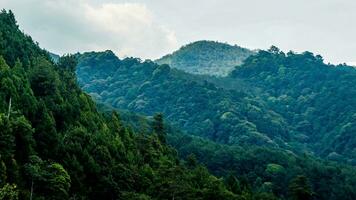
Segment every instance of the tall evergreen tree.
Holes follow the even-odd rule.
[[[313,196],[313,193],[307,177],[300,175],[299,175],[292,180],[291,181],[289,185],[289,189],[290,197],[294,200],[311,200]]]
[[[153,120],[153,129],[154,133],[156,133],[160,142],[164,144],[166,144],[166,131],[164,125],[163,115],[162,113],[158,113],[154,115]]]

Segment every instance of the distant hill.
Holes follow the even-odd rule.
[[[111,52],[87,53],[80,55],[77,71],[78,79],[84,90],[89,93],[98,100],[120,109],[125,109],[151,116],[154,112],[162,111],[173,124],[188,132],[225,144],[254,145],[281,147],[285,149],[292,149],[296,152],[312,152],[325,158],[338,161],[345,161],[349,163],[355,163],[355,138],[353,134],[355,130],[356,97],[355,88],[356,72],[354,68],[346,66],[336,66],[324,64],[321,56],[316,56],[309,52],[297,54],[291,52],[286,54],[274,48],[268,51],[261,51],[249,57],[228,76],[210,79],[200,75],[194,75],[172,68],[167,65],[158,65],[150,61],[142,62],[138,59],[133,58],[119,59]]]
[[[323,64],[320,58],[305,54],[288,55],[288,59],[283,59],[283,54],[263,51],[247,59],[245,64],[237,68],[231,76],[217,78],[212,81],[201,76],[189,74],[165,65],[158,65],[148,60],[143,62],[136,58],[119,59],[110,51],[92,52],[78,55],[77,77],[81,87],[98,101],[116,108],[149,115],[160,110],[171,124],[187,132],[188,134],[169,135],[168,141],[177,151],[180,156],[189,160],[197,159],[206,165],[211,172],[220,175],[232,174],[238,177],[242,188],[247,186],[255,191],[270,191],[283,199],[290,194],[290,188],[300,181],[309,181],[316,199],[355,199],[356,193],[355,168],[344,165],[339,162],[329,162],[316,158],[310,154],[321,155],[328,160],[345,161],[353,165],[354,135],[352,118],[353,107],[352,97],[344,95],[350,106],[346,107],[339,95],[347,89],[352,96],[353,91],[345,81],[354,77],[348,66],[333,67]],[[324,104],[332,109],[324,111],[313,108],[313,102],[304,100],[313,100],[313,94],[308,92],[319,86],[308,80],[309,73],[319,76],[320,83],[333,77],[343,76],[341,83],[346,86],[337,95],[338,99],[329,99],[336,105]],[[290,64],[279,70],[282,76],[285,71],[288,79],[299,88],[298,82],[310,84],[310,89],[300,92],[304,95],[293,100],[298,94],[286,80],[280,83],[286,86],[278,86],[279,82],[273,78],[278,75],[273,72],[285,62]],[[341,136],[337,141],[334,152],[328,151],[334,148],[328,141],[316,142],[317,135],[325,134],[326,139],[329,135],[332,142],[337,136],[337,130]],[[276,98],[274,94],[275,86],[286,89],[286,94]],[[334,117],[329,119],[344,123],[335,127],[333,132],[328,131],[335,123],[326,120],[330,117]],[[325,129],[310,129],[312,123],[325,127]],[[292,67],[301,69],[294,79]],[[339,106],[343,106],[350,112],[344,115]],[[141,130],[145,123],[139,122],[135,127]],[[320,151],[320,144],[329,149],[327,152]],[[302,108],[303,114],[291,112]],[[336,150],[345,144],[345,150]],[[243,91],[239,91],[241,81],[243,85]],[[304,107],[310,107],[308,112],[304,112]],[[254,199],[277,199],[262,197]],[[248,88],[253,88],[253,92],[249,93]],[[267,81],[273,81],[269,87]],[[340,118],[334,116],[340,112]],[[330,123],[330,127],[324,124]],[[335,86],[337,82],[332,81]]]
[[[257,54],[248,58],[243,64],[235,69],[231,74],[231,78],[236,78],[240,81],[244,81],[245,84],[260,88],[260,92],[259,96],[263,99],[266,105],[276,112],[282,115],[286,122],[290,124],[291,130],[294,130],[299,141],[310,144],[316,153],[328,157],[329,159],[338,160],[343,156],[350,158],[350,162],[356,163],[356,139],[355,135],[356,131],[356,68],[345,65],[328,65],[323,62],[323,58],[310,52],[306,52],[299,54],[291,52],[286,53],[282,52],[276,47],[272,47],[269,51],[261,51]]]
[[[251,96],[243,92],[223,90],[206,81],[202,80],[193,75],[171,68],[167,65],[159,65],[151,61],[142,62],[138,59],[132,58],[119,59],[110,51],[103,52],[91,52],[78,55],[78,61],[77,72],[78,80],[83,89],[100,102],[107,104],[119,109],[124,109],[147,115],[152,115],[156,112],[162,112],[172,124],[188,132],[211,139],[218,142],[231,144],[250,145],[256,144],[260,145],[273,146],[285,145],[285,141],[288,137],[285,125],[280,116],[272,111],[268,110]]]
[[[232,71],[235,66],[242,64],[243,60],[250,56],[254,54],[254,52],[248,49],[240,47],[236,45],[233,46],[225,43],[216,42],[212,41],[206,41],[204,40],[191,43],[180,48],[180,49],[157,60],[155,62],[159,64],[167,64],[174,68],[180,69],[187,72],[195,74],[202,74],[220,76],[225,76]]]

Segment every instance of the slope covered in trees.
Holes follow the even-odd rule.
[[[238,199],[243,198],[244,194],[236,194],[228,190],[223,181],[213,176],[202,165],[190,166],[179,160],[176,155],[175,150],[165,144],[165,132],[161,116],[157,116],[151,132],[146,134],[142,132],[134,132],[129,128],[122,124],[117,113],[103,115],[98,112],[94,103],[89,96],[82,92],[76,82],[75,71],[76,61],[73,56],[66,56],[59,59],[58,63],[53,63],[48,53],[37,46],[30,37],[23,34],[18,28],[13,14],[3,10],[0,14],[0,166],[0,199],[159,199]]]
[[[138,59],[130,58],[120,60],[110,51],[97,53],[93,52],[78,55],[79,61],[77,72],[79,81],[83,88],[100,101],[120,109],[124,109],[149,115],[161,110],[170,122],[180,128],[193,134],[205,137],[224,144],[255,145],[261,145],[279,147],[297,152],[307,152],[333,160],[355,164],[355,129],[355,68],[346,66],[329,66],[324,64],[320,56],[314,56],[310,53],[296,54],[291,53],[287,55],[273,48],[269,51],[261,51],[256,55],[249,57],[243,65],[236,68],[229,77],[212,78],[208,76],[200,76],[188,74],[171,68],[166,65],[157,65],[149,61],[142,62]]]
[[[263,81],[258,80],[258,70],[263,71],[260,76],[264,76],[269,66],[273,68],[273,64],[268,63],[276,52],[269,52],[261,51],[255,56],[249,57],[241,68],[237,67],[230,77],[222,78],[212,78],[187,74],[170,68],[164,64],[160,66],[148,61],[143,62],[138,59],[130,58],[120,60],[110,51],[97,53],[93,52],[78,55],[79,63],[77,71],[82,87],[98,100],[116,108],[125,109],[150,115],[157,111],[163,111],[173,125],[183,128],[187,132],[210,139],[208,140],[186,135],[169,135],[169,143],[176,147],[180,156],[190,163],[196,163],[196,159],[206,165],[210,171],[218,175],[227,176],[226,181],[231,189],[237,193],[248,191],[262,193],[267,192],[283,199],[355,199],[355,168],[350,166],[317,158],[310,154],[317,154],[329,160],[343,161],[353,164],[353,158],[348,154],[324,154],[318,151],[319,146],[305,138],[309,127],[301,128],[299,123],[289,119],[288,115],[297,115],[294,117],[303,117],[295,113],[284,112],[282,104],[274,104],[272,92]],[[329,66],[322,63],[319,57],[311,56],[307,54],[296,54],[300,59],[295,61],[302,70],[303,62],[312,62],[308,67],[312,68],[316,64],[322,65],[322,70],[309,71],[305,69],[307,74],[319,74],[329,70]],[[344,66],[330,69],[346,71],[333,76],[353,76],[352,68]],[[254,129],[246,129],[247,126],[262,130],[256,138]],[[207,118],[212,120],[216,126],[209,126],[205,123]],[[290,72],[289,76],[298,76],[298,73]],[[286,91],[294,85],[284,85]],[[245,119],[249,122],[241,125],[241,119]],[[341,98],[332,100],[338,105]],[[268,137],[267,142],[262,142],[261,138]],[[314,88],[313,84],[311,80],[307,85]],[[288,79],[281,83],[275,82],[281,84],[288,84]],[[352,85],[347,85],[352,94]],[[354,111],[348,107],[350,112],[351,116]],[[273,79],[274,75],[270,75],[268,79]],[[231,108],[227,114],[225,108]],[[274,130],[274,124],[280,125]],[[305,77],[298,77],[302,82]],[[254,109],[248,110],[252,104]],[[286,110],[290,105],[284,105]],[[199,129],[200,124],[205,129]],[[264,53],[271,57],[264,57]],[[322,143],[326,147],[330,144]],[[351,99],[350,105],[354,104]],[[292,83],[297,85],[298,81]],[[225,140],[219,138],[230,138]]]
[[[281,115],[289,125],[290,132],[292,132],[298,142],[306,144],[318,154],[333,160],[341,160],[356,164],[356,68],[343,65],[336,66],[324,64],[321,56],[316,56],[309,52],[305,52],[301,54],[290,52],[286,54],[282,52],[276,47],[272,47],[269,51],[261,51],[256,55],[249,57],[242,66],[237,67],[232,73],[231,77],[242,80],[249,85],[260,88],[259,95],[266,105]]]
[[[233,46],[225,43],[221,43],[212,41],[196,41],[198,42],[191,43],[182,47],[178,50],[155,61],[156,63],[161,64],[167,64],[174,68],[180,69],[187,72],[195,74],[202,74],[220,76],[225,76],[232,71],[235,66],[242,64],[243,60],[249,56],[254,54],[254,52],[245,48],[240,47],[236,45]]]
[[[77,68],[78,80],[83,89],[99,101],[120,109],[124,109],[147,115],[152,115],[156,112],[163,112],[170,124],[196,135],[202,136],[221,143],[247,145],[282,146],[288,148],[289,136],[283,119],[273,111],[265,109],[263,104],[244,92],[229,91],[221,89],[206,81],[193,81],[196,77],[171,68],[167,65],[158,65],[150,61],[143,62],[134,58],[119,59],[110,51],[104,52],[94,52],[77,55],[79,62]]]
[[[222,145],[206,139],[182,133],[169,126],[166,126],[167,142],[171,145],[176,148],[179,156],[186,161],[189,166],[195,166],[202,162],[213,174],[225,177],[225,183],[230,190],[237,194],[246,194],[246,199],[337,199],[354,199],[356,196],[355,190],[356,186],[356,171],[355,167],[322,160],[310,155],[299,155],[281,149],[261,147],[246,147]],[[150,132],[153,127],[146,126],[155,118],[140,116],[132,113],[122,112],[121,118],[128,122],[136,130],[144,130]],[[111,110],[105,111],[109,114]]]
[[[294,140],[294,136],[289,131],[294,129],[289,127],[290,121],[283,119],[284,115],[271,111],[272,105],[265,103],[263,88],[256,83],[254,87],[260,89],[249,95],[244,92],[226,91],[211,84],[198,77],[173,70],[166,66],[159,66],[149,61],[143,62],[133,58],[119,60],[111,52],[93,53],[59,58],[58,62],[53,63],[49,54],[37,46],[29,36],[24,35],[17,27],[14,16],[11,12],[1,11],[0,17],[0,199],[242,199],[246,200],[267,199],[356,199],[355,167],[320,160],[308,155],[300,156],[280,148],[288,148],[284,141]],[[219,142],[231,144],[249,144],[244,146],[229,146],[215,143],[209,140],[173,132],[167,127],[161,114],[154,115],[150,121],[132,114],[123,114],[124,120],[115,112],[100,113],[91,98],[80,89],[75,76],[76,58],[84,65],[79,64],[80,81],[85,88],[103,92],[90,93],[100,102],[113,102],[110,98],[116,99],[113,106],[124,105],[123,108],[136,109],[141,112],[171,111],[168,106],[179,105],[179,114],[176,118],[166,114],[169,120],[182,119],[184,123],[177,122],[172,124],[178,126],[186,124],[183,128]],[[210,116],[215,125],[206,129],[198,124]],[[198,161],[206,165],[213,174],[226,176],[225,180],[212,175]],[[111,89],[116,89],[116,96],[109,96],[105,93],[111,93]],[[263,95],[257,99],[254,95],[259,90]],[[217,130],[207,135],[202,134],[208,130]],[[134,125],[132,130],[123,120]],[[255,147],[251,144],[255,144],[266,147]],[[200,108],[192,111],[187,108]],[[176,149],[171,148],[167,143],[173,145]],[[229,78],[234,79],[239,76],[235,75]],[[171,99],[182,97],[179,101]],[[104,106],[106,110],[112,108]]]
[[[356,171],[355,167],[340,164],[340,163],[326,161],[309,155],[298,155],[291,152],[279,149],[260,147],[247,147],[231,146],[218,144],[208,140],[183,134],[178,135],[169,135],[169,142],[178,150],[180,157],[189,160],[196,160],[206,165],[210,171],[215,174],[225,176],[226,180],[236,193],[241,193],[244,191],[253,191],[261,194],[265,193],[272,193],[281,199],[354,199],[356,196],[356,178],[355,180]],[[297,196],[307,194],[307,196],[299,197]],[[230,181],[234,181],[233,185]],[[301,183],[298,181],[305,181]]]

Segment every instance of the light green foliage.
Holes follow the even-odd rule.
[[[15,184],[11,185],[10,184],[6,184],[1,188],[0,189],[0,200],[18,200],[19,198],[19,193],[16,185]]]
[[[292,200],[308,200],[312,199],[313,193],[306,177],[305,176],[301,176],[299,175],[290,182],[289,187],[290,195]]]
[[[285,170],[283,166],[277,164],[271,163],[272,164],[268,164],[266,168],[266,172],[273,175],[274,174],[280,174],[285,172]]]
[[[232,71],[235,66],[242,64],[244,60],[249,56],[254,54],[254,52],[250,50],[237,46],[232,46],[228,44],[210,41],[198,41],[193,43],[186,45],[182,47],[178,50],[155,61],[159,64],[167,64],[172,67],[191,73],[196,74],[202,74],[220,76],[226,76]]]

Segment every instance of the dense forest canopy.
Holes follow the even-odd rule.
[[[258,95],[266,104],[270,108],[281,115],[289,125],[290,129],[294,131],[298,141],[305,143],[318,154],[333,160],[345,160],[356,165],[356,87],[356,68],[344,65],[337,66],[324,64],[322,57],[309,52],[305,52],[301,54],[290,52],[286,54],[274,46],[268,51],[261,51],[256,55],[249,57],[242,66],[237,67],[231,74],[231,77],[244,81],[253,87],[261,88]]]
[[[300,199],[338,199],[349,198],[355,195],[350,191],[355,187],[354,180],[346,177],[354,176],[354,168],[346,166],[340,163],[354,163],[353,157],[349,154],[344,154],[331,152],[326,154],[319,150],[320,146],[315,141],[307,139],[309,127],[301,127],[303,123],[291,120],[282,109],[282,105],[270,102],[273,96],[269,94],[270,90],[266,87],[261,86],[259,81],[247,78],[238,74],[241,67],[241,72],[258,70],[248,66],[260,62],[268,62],[276,54],[284,54],[278,50],[261,51],[257,54],[248,58],[243,65],[236,67],[229,77],[221,78],[191,75],[172,68],[166,65],[158,65],[149,61],[142,61],[136,58],[119,59],[111,51],[101,52],[91,52],[77,55],[79,62],[77,68],[78,80],[83,89],[98,101],[115,108],[138,112],[142,114],[151,115],[158,110],[163,112],[171,124],[185,131],[188,135],[170,134],[168,140],[178,151],[180,157],[188,160],[195,159],[205,164],[212,173],[224,176],[231,181],[230,173],[253,191],[270,191],[280,198],[289,198],[292,189],[298,187],[294,184],[304,184],[305,193],[296,195],[301,195]],[[328,66],[321,61],[321,57],[303,53],[305,54],[292,54],[300,59],[295,61],[301,74],[305,72],[305,77],[309,73],[324,73],[329,70],[341,71],[344,76],[353,76],[354,69],[346,66]],[[316,70],[312,72],[302,68],[304,62],[311,62],[310,68],[317,64],[325,71]],[[354,101],[350,98],[333,98],[335,104],[347,99],[352,106]],[[259,64],[254,66],[269,69],[270,64]],[[313,153],[327,160],[339,161],[334,163],[314,157]],[[326,148],[333,147],[326,143],[320,143]],[[354,151],[354,147],[347,145],[348,151]],[[294,86],[288,85],[285,90],[287,91]],[[348,108],[349,113],[354,114],[353,110]],[[188,134],[196,135],[207,139],[199,138]],[[295,78],[302,81],[304,76]],[[338,139],[338,135],[328,135]],[[314,88],[312,81],[308,86]],[[255,73],[250,75],[255,78]],[[350,89],[354,90],[350,83]]]
[[[111,51],[95,52],[59,57],[40,48],[31,38],[20,31],[12,12],[3,10],[0,14],[0,199],[130,199],[135,200],[158,199],[234,199],[238,200],[311,199],[356,199],[356,168],[352,166],[355,147],[354,74],[354,69],[346,66],[327,66],[321,61],[321,57],[307,53],[286,55],[278,50],[262,51],[250,57],[228,77],[222,78],[192,75],[151,61],[142,61],[136,58],[118,59]],[[284,71],[285,76],[276,75],[276,71]],[[328,159],[314,157],[313,153]],[[132,111],[152,116],[139,115]],[[349,96],[339,98],[347,92]],[[333,122],[329,117],[337,117]]]
[[[263,104],[244,92],[226,91],[206,81],[194,81],[194,75],[185,74],[166,65],[158,65],[150,61],[141,61],[135,58],[127,58],[120,60],[110,51],[103,52],[91,52],[78,55],[78,62],[77,70],[78,80],[83,89],[99,101],[120,109],[125,109],[147,115],[152,115],[158,111],[164,113],[168,121],[182,129],[196,135],[202,136],[221,143],[247,145],[284,146],[289,138],[285,123],[279,115],[271,110],[267,110]]]
[[[234,46],[224,43],[209,41],[204,40],[191,43],[180,48],[180,49],[157,60],[155,62],[159,64],[167,64],[174,68],[176,68],[190,73],[197,74],[205,74],[219,76],[227,76],[233,69],[236,65],[240,65],[247,57],[254,54],[256,52],[234,45]]]
[[[165,130],[162,116],[158,114],[153,123],[152,132],[134,132],[120,121],[119,115],[115,112],[105,115],[98,112],[95,104],[88,95],[82,92],[76,82],[75,72],[76,60],[74,56],[66,56],[59,58],[57,65],[51,61],[50,55],[35,44],[30,37],[25,35],[19,30],[12,12],[3,10],[0,14],[0,103],[0,199],[144,199],[241,199],[245,194],[233,193],[228,187],[223,180],[211,175],[206,168],[199,164],[192,166],[179,160],[174,149],[165,144]]]

